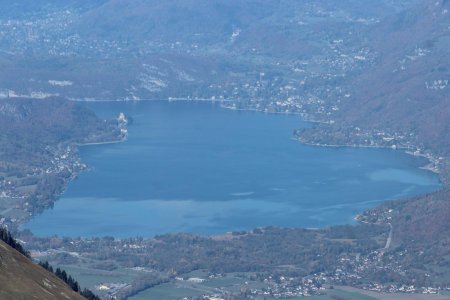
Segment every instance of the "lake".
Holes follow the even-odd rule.
[[[80,149],[82,161],[91,167],[70,184],[66,191],[53,208],[34,218],[24,226],[39,236],[59,235],[66,236],[108,236],[121,237],[142,236],[147,237],[170,232],[186,232],[198,234],[216,234],[271,225],[287,227],[322,227],[337,224],[352,223],[355,215],[383,201],[411,196],[436,190],[441,186],[435,174],[419,169],[427,161],[394,150],[367,148],[333,148],[306,146],[292,139],[293,129],[311,125],[297,116],[228,110],[210,102],[185,102],[147,101],[143,102],[107,102],[86,104],[104,118],[112,118],[123,112],[133,117],[127,141],[115,144],[84,146]]]

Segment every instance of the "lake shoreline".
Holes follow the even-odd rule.
[[[77,144],[77,147],[83,147],[87,146],[102,145],[115,144],[122,143],[127,141],[127,139],[125,136],[124,138],[116,140],[101,142],[97,142],[83,143]]]
[[[308,146],[323,147],[325,146],[330,147],[340,147],[344,148],[344,147],[365,148],[392,148],[390,147],[369,146],[347,145],[325,145],[317,144],[315,145],[310,145]],[[119,139],[119,140],[100,142],[89,143],[83,144],[79,144],[76,146],[82,147],[80,146],[99,145],[104,145],[120,143],[126,141],[126,139]],[[301,226],[293,226],[296,228],[304,228]],[[353,216],[353,221],[356,216],[354,214]],[[329,225],[325,227],[332,226],[333,226],[333,224]],[[354,222],[349,222],[350,225]],[[167,102],[164,100],[162,100],[162,102]],[[307,145],[309,145],[305,143],[301,144]],[[119,101],[122,102],[127,102],[125,101]],[[255,112],[259,112],[261,111],[257,111]],[[250,110],[245,110],[248,111]],[[307,122],[309,121],[304,121]],[[306,226],[309,227],[311,226]],[[211,234],[214,235],[216,234]]]
[[[440,175],[442,172],[432,166],[434,166],[433,160],[438,160],[434,157],[430,157],[425,154],[417,154],[409,150],[412,150],[407,147],[397,146],[399,147],[385,146],[379,146],[351,144],[341,144],[343,145],[335,144],[309,143],[305,142],[298,138],[293,137],[292,139],[301,143],[305,145],[316,147],[342,148],[362,148],[385,149],[389,149],[394,151],[405,150],[401,152],[414,157],[421,157],[426,159],[429,162],[423,166],[419,166],[418,168],[424,170],[429,171],[435,174]]]
[[[301,140],[301,139],[293,137],[292,139],[300,142],[305,145],[321,147],[330,147],[341,148],[345,147],[360,148],[373,148],[380,149],[405,150],[404,153],[410,155],[423,157],[428,160],[427,164],[417,168],[432,172],[438,175],[442,173],[436,168],[436,157],[423,154],[417,154],[411,151],[409,147],[398,146],[394,148],[390,146],[376,146],[352,144],[332,144],[310,143]],[[238,102],[240,100],[230,99],[200,99],[178,98],[169,98],[165,99],[127,99],[105,100],[91,99],[87,100],[83,99],[69,99],[70,101],[81,102],[92,102],[96,103],[107,102],[152,102],[156,101],[169,102],[175,102],[179,101],[184,102],[209,102],[213,104],[222,103]],[[277,112],[246,108],[238,108],[220,105],[221,108],[229,110],[255,112],[260,113],[285,115],[300,116],[304,122],[315,124],[332,124],[329,122],[309,119],[307,113],[289,112]],[[89,145],[112,144],[123,141],[110,141],[112,142],[83,144],[80,146]]]

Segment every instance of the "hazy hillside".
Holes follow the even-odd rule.
[[[6,299],[25,300],[36,299],[49,300],[53,299],[57,300],[64,299],[86,299],[74,292],[62,281],[55,276],[36,264],[32,263],[30,259],[21,254],[0,240],[0,299]]]
[[[308,98],[337,97],[337,93],[320,87],[336,86],[345,76],[373,63],[377,54],[354,38],[356,32],[370,28],[385,18],[414,4],[418,0],[380,1],[376,6],[367,1],[264,1],[260,0],[244,1],[122,1],[118,0],[80,1],[46,1],[37,3],[24,1],[0,1],[0,96],[20,96],[43,97],[57,94],[75,98],[118,99],[151,99],[175,97],[207,98],[263,101],[263,107],[287,97],[284,86],[290,86],[299,91],[294,103],[306,106],[306,112],[317,111],[316,106],[310,107]],[[363,55],[367,61],[360,60]]]
[[[433,1],[429,0],[410,10],[389,18],[372,29],[370,33],[376,51],[380,53],[377,64],[360,75],[351,83],[355,88],[351,99],[343,105],[341,118],[348,124],[356,124],[362,127],[372,127],[385,128],[414,134],[427,146],[447,153],[450,148],[450,94],[448,85],[450,80],[450,19],[449,15],[450,5],[449,1]]]
[[[301,35],[301,25],[326,23],[327,22],[344,22],[351,23],[360,18],[360,22],[369,21],[380,18],[399,10],[415,1],[398,1],[394,2],[382,1],[376,6],[370,6],[368,1],[298,1],[289,0],[277,1],[263,1],[259,0],[243,1],[234,0],[230,1],[218,0],[214,1],[198,0],[191,0],[185,1],[175,0],[162,2],[158,1],[134,1],[115,0],[109,1],[82,15],[79,22],[75,23],[77,32],[85,36],[98,39],[99,37],[115,40],[124,40],[131,46],[143,45],[148,41],[164,43],[197,43],[199,47],[224,45],[231,49],[236,48],[249,51],[253,47],[263,46],[269,49],[257,49],[265,52],[276,47],[283,52],[280,55],[296,51],[297,55],[301,55],[301,45],[296,43]],[[278,40],[291,43],[279,45]],[[330,17],[331,21],[325,18]],[[288,47],[279,47],[283,45]]]

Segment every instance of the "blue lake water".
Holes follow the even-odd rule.
[[[129,128],[129,139],[122,143],[81,147],[81,158],[92,168],[70,183],[66,192],[53,208],[36,217],[24,226],[40,236],[56,234],[66,236],[113,236],[117,237],[148,236],[171,232],[187,232],[199,234],[212,234],[271,225],[290,227],[322,227],[334,224],[352,223],[356,214],[383,201],[429,192],[438,189],[440,185],[436,175],[418,168],[426,161],[393,150],[360,148],[327,148],[307,146],[291,139],[293,129],[311,125],[294,116],[227,110],[214,103],[156,102],[112,102],[87,104],[102,117],[111,119],[123,111],[135,120]]]

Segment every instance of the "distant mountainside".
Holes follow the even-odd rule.
[[[370,5],[368,1],[316,1],[297,1],[293,0],[271,1],[254,0],[248,1],[230,0],[232,1],[218,0],[212,1],[200,0],[145,1],[141,0],[135,1],[113,0],[104,3],[87,12],[75,23],[77,31],[86,37],[92,37],[97,39],[101,37],[119,41],[124,40],[131,46],[139,46],[148,41],[171,43],[197,43],[199,47],[212,46],[227,46],[230,50],[236,48],[249,51],[251,47],[257,47],[259,51],[277,50],[281,51],[280,55],[284,56],[288,53],[299,52],[302,48],[298,41],[301,36],[298,31],[300,25],[325,23],[330,21],[335,23],[344,22],[354,23],[358,17],[360,22],[381,18],[410,4],[415,1],[380,1],[377,6]],[[276,45],[279,40],[283,41],[282,45]],[[260,46],[267,48],[262,50]]]
[[[354,92],[350,100],[343,103],[340,117],[347,124],[355,124],[361,127],[376,128],[388,128],[394,131],[415,134],[426,148],[431,148],[442,154],[450,153],[450,7],[450,1],[425,1],[413,9],[409,10],[388,18],[370,30],[369,35],[373,41],[372,45],[380,55],[376,64],[363,72],[350,83],[354,88]]]
[[[273,1],[254,0],[250,1],[201,0],[143,1],[106,0],[88,1],[42,1],[38,3],[30,1],[0,1],[0,95],[20,96],[43,97],[57,94],[79,99],[107,99],[208,98],[262,101],[264,105],[286,100],[289,96],[283,89],[287,85],[302,93],[294,103],[307,107],[311,97],[319,98],[336,95],[319,88],[336,85],[342,77],[372,62],[377,55],[353,38],[354,33],[371,27],[385,18],[414,4],[418,0],[383,0],[374,5],[367,1],[297,1],[293,0]],[[366,55],[366,63],[360,58]]]
[[[74,299],[81,300],[85,298],[71,290],[66,284],[54,275],[43,268],[35,264],[28,258],[2,241],[0,241],[0,299],[26,300],[33,299],[49,300]]]

